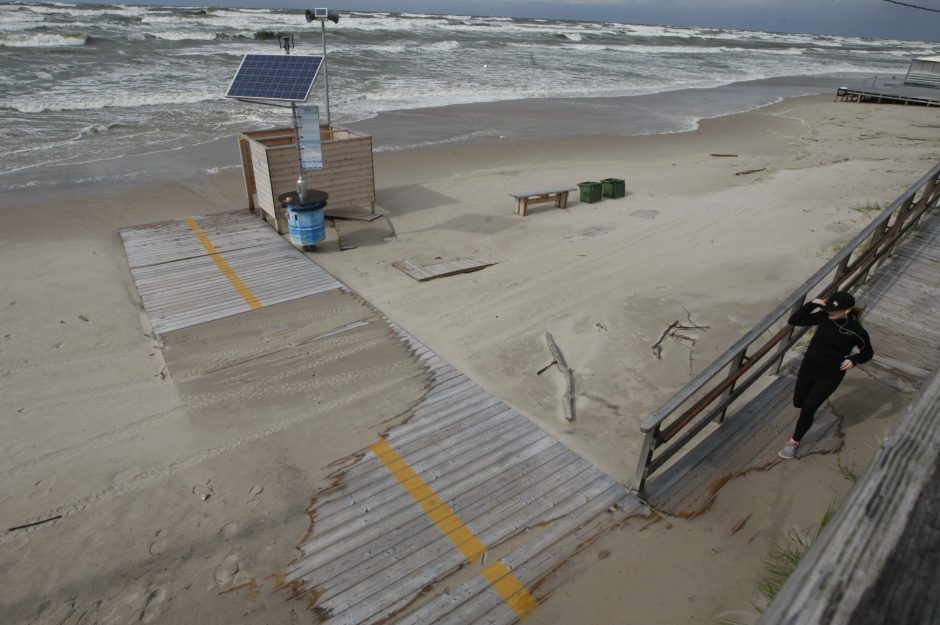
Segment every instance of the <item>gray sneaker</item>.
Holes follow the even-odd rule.
[[[788,441],[780,452],[778,452],[779,457],[785,459],[791,459],[795,458],[797,451],[799,447],[799,443],[795,443],[791,441]]]

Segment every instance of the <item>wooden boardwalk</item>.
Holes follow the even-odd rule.
[[[401,343],[428,372],[426,392],[398,419],[402,422],[342,464],[310,504],[311,528],[299,544],[300,555],[276,574],[278,587],[313,610],[320,622],[345,625],[386,623],[425,624],[513,623],[527,615],[562,582],[553,572],[602,533],[632,517],[649,513],[646,503],[493,396],[389,321],[389,340]],[[230,274],[252,287],[253,279],[241,280],[237,262],[224,271],[212,254],[229,261],[234,251],[267,249],[297,265],[292,272],[269,272],[265,284],[277,297],[262,295],[261,304],[292,299],[293,289],[342,289],[342,285],[276,235],[268,244],[241,214],[195,219],[203,237],[187,222],[123,231],[136,281],[142,268],[159,267],[164,289],[151,289],[144,306],[158,301],[162,315],[147,312],[163,328],[252,309]],[[864,322],[875,340],[876,359],[865,370],[915,388],[940,364],[940,334],[928,326],[938,293],[940,218],[931,215],[858,295],[871,304]],[[742,473],[772,465],[796,417],[789,402],[794,376],[784,371],[752,402],[735,412],[687,454],[657,474],[645,488],[649,503],[664,513],[693,516],[707,509],[723,485]],[[194,287],[176,299],[158,299],[178,279],[195,286],[199,279],[166,266],[201,258],[201,280],[206,281],[211,263],[223,277],[207,296]],[[819,417],[800,454],[835,450],[840,443],[839,418],[830,405]],[[185,302],[185,312],[177,316],[174,302]],[[222,298],[223,305],[213,306],[212,297]],[[311,276],[293,284],[296,275]],[[173,234],[160,235],[164,226]]]
[[[560,582],[552,573],[602,532],[649,508],[622,486],[466,377],[394,324],[389,322],[388,341],[401,343],[425,369],[429,381],[424,392],[388,432],[330,477],[330,487],[317,494],[310,508],[311,529],[299,546],[302,555],[277,574],[279,588],[305,601],[321,621],[351,625],[395,621],[405,623],[511,623],[531,612]],[[129,262],[145,308],[157,333],[172,330],[343,286],[246,210],[121,230]]]
[[[873,81],[858,85],[837,88],[836,99],[845,102],[858,102],[865,103],[915,105],[932,107],[940,105],[940,89],[931,87],[912,85],[906,85],[896,80],[889,80],[879,77]]]
[[[863,365],[865,371],[897,388],[919,389],[940,366],[940,331],[935,324],[937,305],[940,300],[940,214],[935,210],[926,215],[921,227],[898,247],[893,257],[876,271],[869,282],[856,293],[858,301],[869,303],[862,321],[872,338],[876,355],[872,361]],[[794,381],[793,367],[796,359],[759,395],[736,411],[687,454],[649,481],[645,493],[651,506],[661,512],[691,517],[706,511],[723,485],[735,477],[756,470],[764,469],[780,461],[776,453],[791,434],[798,413],[791,403]],[[828,402],[817,414],[816,422],[800,446],[800,455],[836,451],[841,444],[837,403]]]
[[[120,231],[132,275],[154,332],[158,334],[341,287],[341,283],[308,259],[249,211],[233,211],[121,229]]]
[[[623,487],[463,375],[393,324],[395,331],[433,375],[427,395],[411,410],[406,424],[394,428],[362,454],[355,463],[333,475],[334,485],[318,495],[311,507],[312,532],[300,545],[302,555],[278,574],[280,583],[291,588],[294,596],[304,596],[323,622],[348,624],[394,622],[412,625],[440,623],[511,623],[527,615],[554,587],[549,575],[602,532],[645,510],[645,505]]]

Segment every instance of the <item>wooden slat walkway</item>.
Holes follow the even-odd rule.
[[[457,259],[423,264],[415,259],[407,259],[393,262],[392,265],[416,280],[421,282],[443,277],[447,277],[458,274],[478,271],[495,264],[493,263],[464,258]]]
[[[552,589],[544,578],[603,532],[647,508],[623,487],[463,375],[392,323],[394,330],[433,375],[427,395],[411,410],[406,424],[394,428],[355,463],[333,475],[333,486],[318,495],[311,507],[312,533],[299,545],[302,555],[278,574],[280,583],[307,599],[323,622],[349,624],[394,622],[409,623],[512,623],[526,614]],[[531,596],[531,605],[518,602],[519,594]],[[390,453],[401,461],[396,465],[388,461]],[[416,608],[414,604],[423,597],[431,598]],[[442,521],[437,510],[446,510]],[[479,544],[477,552],[467,546]]]
[[[937,303],[940,299],[940,216],[934,211],[925,216],[920,228],[897,248],[895,255],[874,273],[870,282],[857,292],[857,300],[869,304],[862,321],[872,338],[876,357],[862,367],[878,376],[891,380],[895,387],[917,389],[940,367],[940,331],[936,326]],[[794,379],[792,370],[795,360],[768,388],[731,415],[692,450],[648,482],[645,490],[649,504],[661,512],[690,517],[706,511],[723,485],[739,475],[768,467],[779,461],[777,453],[792,432],[797,414],[791,402]],[[836,451],[841,444],[840,420],[830,402],[817,413],[816,422],[801,445],[799,455]]]
[[[912,85],[906,85],[895,80],[887,80],[879,76],[871,85],[867,83],[848,87],[841,87],[837,90],[836,99],[845,102],[860,102],[864,103],[918,105],[931,107],[940,105],[940,90],[931,87]]]
[[[154,331],[159,334],[266,306],[342,287],[341,283],[315,264],[249,211],[242,210],[122,229],[121,234],[133,278]]]
[[[551,574],[603,532],[634,515],[647,514],[648,506],[622,486],[473,382],[389,320],[390,340],[400,341],[428,372],[427,390],[391,430],[330,477],[331,486],[317,495],[311,507],[312,528],[299,545],[301,555],[278,574],[279,586],[304,599],[321,621],[351,625],[397,621],[408,623],[512,623],[530,613],[561,581]],[[265,305],[342,286],[251,214],[241,211],[121,230],[132,272],[155,330],[161,332],[253,309],[248,294]]]

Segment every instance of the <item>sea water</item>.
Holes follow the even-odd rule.
[[[244,53],[279,54],[279,34],[293,34],[294,54],[321,54],[321,24],[307,23],[302,10],[150,7],[146,6],[0,3],[0,190],[10,179],[39,181],[45,168],[176,150],[234,135],[238,131],[290,124],[290,109],[239,102],[223,97]],[[332,122],[341,125],[371,118],[381,112],[454,104],[528,98],[626,96],[690,89],[708,89],[737,82],[788,76],[843,76],[856,81],[875,74],[904,74],[912,56],[938,54],[936,45],[920,42],[730,30],[452,15],[342,12],[339,23],[325,25]],[[324,108],[322,77],[309,100]]]

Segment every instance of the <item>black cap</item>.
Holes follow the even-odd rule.
[[[855,299],[850,293],[844,292],[836,292],[828,296],[825,310],[831,312],[848,309],[852,308],[855,304]]]

